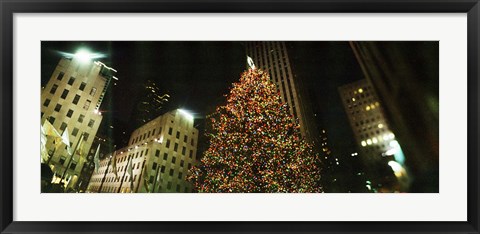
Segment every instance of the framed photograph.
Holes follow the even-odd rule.
[[[144,2],[122,1],[61,2],[27,1],[1,1],[2,17],[2,103],[0,175],[1,199],[1,233],[94,233],[113,232],[136,233],[210,233],[399,232],[403,233],[430,232],[478,233],[478,167],[478,37],[479,1],[418,1],[400,2],[342,1],[338,2],[246,1],[156,1]]]

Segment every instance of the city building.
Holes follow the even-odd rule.
[[[267,41],[257,42],[246,42],[246,52],[248,56],[252,58],[256,67],[268,72],[272,81],[275,83],[280,94],[282,102],[287,103],[289,107],[290,114],[299,121],[300,129],[302,135],[308,142],[312,143],[319,144],[317,128],[311,118],[313,114],[309,112],[309,107],[305,99],[302,95],[307,93],[301,91],[301,80],[298,79],[294,73],[288,53],[287,47],[285,42]]]
[[[404,160],[403,153],[384,115],[382,106],[376,93],[369,82],[365,79],[339,87],[339,92],[357,144],[360,151],[359,158],[360,156],[370,176],[370,183],[375,182],[371,187],[378,187],[379,191],[401,191],[398,181],[403,181],[406,175],[402,175],[396,178],[398,165],[403,166]],[[352,156],[357,156],[357,152]]]
[[[116,71],[100,62],[90,60],[85,52],[80,52],[70,58],[62,58],[59,62],[52,74],[46,86],[42,88],[41,95],[41,121],[42,125],[48,120],[57,131],[61,134],[68,129],[68,134],[71,150],[77,149],[69,153],[65,144],[60,147],[55,147],[52,140],[47,140],[46,148],[49,155],[47,163],[54,173],[54,178],[52,182],[55,184],[64,184],[66,188],[78,189],[79,178],[84,166],[88,166],[87,157],[102,119],[100,108],[103,98],[112,78],[115,79],[114,75]]]
[[[158,85],[152,80],[147,80],[142,87],[138,101],[136,103],[136,109],[133,113],[131,121],[135,123],[135,127],[140,126],[146,123],[164,113],[165,104],[170,96],[166,93],[162,94],[162,92]]]
[[[82,192],[86,191],[89,182],[92,175],[94,171],[95,165],[93,160],[97,149],[99,150],[98,154],[100,159],[105,158],[108,154],[114,150],[114,146],[113,139],[107,136],[97,133],[97,135],[95,136],[84,166],[80,175],[78,186],[78,191],[82,191]]]
[[[383,111],[389,122],[389,126],[395,133],[396,138],[401,145],[405,153],[406,161],[411,179],[410,192],[439,192],[439,54],[439,41],[406,41],[393,43],[386,41],[358,41],[349,43],[365,77],[375,90],[385,105]]]
[[[118,149],[109,155],[106,159],[101,160],[99,170],[94,172],[88,186],[87,192],[117,193],[162,192],[192,192],[192,184],[186,181],[188,171],[197,161],[198,130],[193,126],[194,120],[193,116],[184,110],[178,109],[169,112],[150,121],[132,132],[128,146]],[[114,168],[115,166],[117,175],[116,176]],[[111,161],[116,159],[115,163]]]

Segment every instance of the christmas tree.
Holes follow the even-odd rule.
[[[283,103],[274,83],[271,82],[267,73],[253,67],[242,74],[239,82],[234,84],[227,98],[227,104],[216,108],[216,112],[209,116],[211,123],[211,129],[206,130],[211,144],[198,166],[192,167],[189,178],[193,183],[196,191],[201,192],[232,192],[236,193],[253,192],[323,192],[319,183],[320,178],[319,157],[313,152],[313,147],[302,139],[297,121],[290,115],[287,104]]]

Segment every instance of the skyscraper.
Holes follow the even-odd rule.
[[[370,178],[376,182],[375,186],[386,191],[397,191],[401,189],[397,184],[395,177],[391,177],[394,175],[400,180],[404,180],[407,174],[398,167],[403,166],[404,158],[403,153],[400,146],[396,140],[394,134],[389,127],[388,122],[384,116],[383,109],[378,97],[371,84],[366,80],[362,80],[339,87],[339,92],[357,144],[360,151],[360,156],[370,174]]]
[[[247,55],[252,58],[256,66],[263,70],[268,72],[272,81],[275,83],[280,94],[282,102],[287,103],[289,107],[290,114],[299,121],[301,134],[308,142],[312,143],[318,134],[315,127],[313,121],[309,119],[307,114],[308,106],[305,100],[306,98],[302,96],[301,87],[301,83],[293,72],[291,63],[285,42],[267,41],[260,42],[246,42],[246,47]]]
[[[76,188],[79,176],[86,161],[89,151],[102,119],[101,113],[99,109],[111,79],[114,78],[115,70],[98,61],[92,61],[79,53],[71,58],[62,58],[53,72],[50,79],[41,92],[41,124],[48,120],[61,135],[67,128],[71,149],[77,149],[72,156],[68,153],[65,144],[57,149],[51,140],[47,141],[47,150],[49,155],[48,164],[56,176],[53,183],[65,183],[68,188]]]
[[[162,94],[160,89],[156,83],[151,80],[147,80],[144,84],[138,101],[136,104],[136,109],[133,114],[132,121],[137,125],[135,126],[140,126],[146,123],[164,113],[164,103],[168,102],[169,94]]]
[[[135,130],[130,136],[129,145],[112,153],[110,156],[102,160],[98,172],[94,172],[88,187],[87,192],[108,192],[112,193],[145,192],[192,192],[192,185],[186,179],[188,171],[197,161],[196,157],[198,140],[198,131],[193,125],[193,116],[184,110],[179,109],[169,112],[152,120]],[[117,176],[116,177],[112,166],[116,165]],[[115,164],[110,161],[116,159]]]

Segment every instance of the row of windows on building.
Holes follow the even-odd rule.
[[[119,192],[122,193],[126,193],[130,192],[130,184],[129,186],[128,184],[121,187],[120,191],[119,190],[120,187],[118,186],[103,186],[101,192],[108,193],[115,193]],[[181,192],[182,190],[182,186],[179,184],[177,184],[176,187],[175,192]],[[99,187],[100,186],[92,186],[90,190],[93,191],[98,191]],[[172,182],[168,182],[166,186],[169,191],[172,187]],[[184,187],[183,192],[187,192],[189,191],[188,187]],[[161,183],[159,186],[160,190],[161,188]]]
[[[135,154],[130,154],[127,156],[117,159],[117,163],[121,163],[126,161],[127,159],[128,158],[135,159],[139,157],[142,157],[144,151],[140,151],[142,152],[138,152]],[[126,170],[128,168],[128,164],[123,166],[119,167],[116,170],[121,172]],[[168,153],[164,153],[163,160],[164,160],[164,164],[166,164],[168,160]],[[177,159],[176,157],[172,157],[171,159],[171,163],[175,165],[177,163]],[[185,162],[183,159],[179,161],[179,166],[183,169]],[[101,163],[101,167],[106,167],[109,162],[105,160],[105,161]],[[136,165],[136,169],[139,169],[140,163],[136,164],[134,162],[133,166],[134,170]],[[156,150],[155,157],[157,157],[158,158],[160,154],[160,150]],[[152,168],[154,170],[156,170],[157,166],[157,162],[154,162]],[[193,156],[193,151],[190,151],[190,158],[194,157]],[[192,165],[190,164],[192,163],[188,163],[188,169],[190,169]],[[101,169],[100,173],[104,173],[106,168],[102,170]],[[145,152],[146,156],[148,152],[148,148]],[[163,166],[162,168],[162,173],[165,168]],[[109,172],[113,171],[111,167]]]
[[[286,50],[284,49],[279,49],[278,47],[282,48],[283,47],[278,45],[282,42],[264,42],[262,43],[258,43],[252,48],[253,56],[259,61],[253,61],[260,65],[264,65],[274,63],[277,61],[281,61],[279,60],[282,59],[285,64],[287,61],[287,57]],[[272,57],[272,59],[269,58]]]
[[[130,175],[125,173],[126,172],[128,167],[126,166],[124,167],[120,167],[117,172],[118,173],[122,173],[123,171],[123,182],[131,181],[130,180],[131,176]],[[112,176],[108,176],[105,180],[105,182],[118,182],[122,181],[122,179],[119,175],[118,177]],[[172,179],[175,173],[175,171],[172,167],[167,175],[171,176],[167,178],[167,180],[172,181]],[[176,175],[176,177],[180,180],[184,180],[183,176],[184,176],[182,171],[179,171]],[[139,169],[141,164],[143,163],[140,162],[138,163],[134,163],[132,167],[133,168]],[[100,177],[92,179],[92,182],[101,182],[103,178],[104,177]],[[159,172],[157,173],[165,173],[166,167],[165,165],[162,165]],[[152,170],[156,171],[157,169],[157,162],[152,165],[151,171]],[[149,182],[152,183],[155,177],[152,174],[149,179]],[[109,168],[108,174],[109,173],[113,173],[113,168]],[[133,180],[134,183],[137,179],[137,175],[134,175]],[[104,170],[103,172],[99,173],[102,175],[105,174]]]
[[[67,166],[66,164],[65,166],[66,158],[65,156],[61,156],[59,161],[59,165],[63,166],[61,167]],[[76,166],[77,166],[77,162],[72,160],[69,168],[71,170],[75,170]]]
[[[88,110],[90,106],[91,102],[90,100],[86,100],[83,106],[83,109]],[[80,99],[80,95],[75,95],[75,96],[72,102],[73,104],[77,105]],[[42,105],[48,108],[48,107],[51,101],[51,99],[47,98],[46,99]],[[57,112],[61,111],[62,105],[57,103],[54,109]]]
[[[150,135],[154,136],[156,131],[156,129],[154,129],[147,132],[146,132],[142,135],[140,135],[133,139],[131,144],[135,144],[136,143],[144,140],[150,137]],[[169,133],[167,134],[172,136],[173,132],[173,128],[171,127],[170,127],[168,132]],[[183,140],[186,144],[188,140],[188,135],[184,135],[184,138]],[[176,134],[176,139],[180,139],[180,131],[177,131]],[[193,146],[194,144],[194,140],[192,137],[190,144]],[[162,127],[159,128],[159,134],[162,130]],[[169,146],[169,142],[167,145],[167,149]]]
[[[71,76],[67,83],[68,85],[73,86],[73,85],[75,82],[75,77]],[[57,84],[54,84],[50,91],[51,94],[55,94],[56,90],[57,90],[58,86]],[[83,92],[86,86],[86,84],[85,82],[81,82],[79,89]],[[63,72],[59,72],[61,73],[57,76],[57,80],[61,81],[63,79],[64,75],[64,73]],[[93,96],[94,96],[97,90],[95,87],[91,87],[93,88],[90,91],[90,95]],[[66,95],[65,96],[66,98]]]

